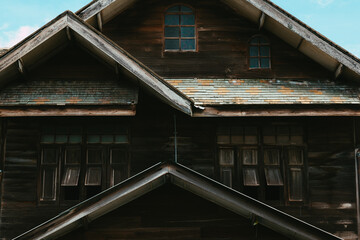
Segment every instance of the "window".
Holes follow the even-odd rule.
[[[219,158],[220,180],[223,184],[241,191],[247,195],[260,200],[269,201],[280,203],[287,203],[304,202],[305,180],[304,152],[303,141],[303,131],[301,126],[269,126],[260,128],[252,126],[247,127],[237,126],[228,126],[218,128],[217,135],[217,140],[219,147]],[[257,140],[262,138],[262,141]]]
[[[164,36],[164,47],[165,51],[196,51],[196,36],[195,19],[195,15],[193,9],[189,7],[182,5],[175,5],[167,9],[165,13]]]
[[[80,127],[60,127],[52,128],[47,127],[43,129],[41,139],[40,180],[40,202],[47,202],[80,201],[93,196],[101,192],[101,191],[122,181],[129,177],[129,160],[127,148],[128,140],[128,134],[125,128],[110,126],[108,130],[103,127],[96,127],[92,126],[85,131]]]
[[[271,68],[270,53],[270,45],[269,41],[265,38],[261,36],[255,36],[250,40],[249,49],[249,68],[252,69],[269,69]]]

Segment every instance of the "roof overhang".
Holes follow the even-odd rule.
[[[268,0],[220,0],[229,6],[239,14],[258,24],[262,27],[278,36],[289,44],[334,73],[334,76],[344,75],[348,79],[360,81],[360,60],[356,57],[302,22],[287,12]],[[77,12],[82,19],[93,26],[98,26],[104,24],[112,19],[120,13],[125,10],[134,3],[140,0],[95,0]]]
[[[95,29],[83,21],[77,16],[71,12],[67,11],[62,14],[30,36],[8,51],[5,55],[0,58],[0,86],[4,85],[10,81],[31,70],[53,55],[60,51],[70,42],[74,41],[85,50],[99,58],[116,70],[122,71],[169,105],[189,115],[192,115],[192,101],[128,53],[103,35]]]
[[[170,183],[232,211],[248,219],[256,219],[259,223],[292,239],[333,240],[340,238],[280,211],[221,184],[190,169],[179,164],[171,163],[162,163],[154,166],[113,187],[74,207],[62,213],[56,217],[33,229],[13,239],[15,240],[28,239],[55,239],[80,227],[84,224],[88,223],[153,190],[162,186],[166,183]]]

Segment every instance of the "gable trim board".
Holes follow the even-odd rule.
[[[119,65],[123,67],[127,71],[138,79],[138,82],[169,105],[189,115],[192,115],[192,101],[136,59],[124,50],[118,46],[99,32],[84,22],[70,11],[66,11],[48,24],[17,45],[0,58],[0,79],[4,79],[13,77],[19,75],[18,63],[20,60],[25,68],[32,62],[36,62],[32,59],[40,56],[32,56],[29,60],[29,56],[33,51],[38,50],[40,46],[45,48],[49,51],[58,46],[60,41],[68,41],[69,31],[70,29],[72,38],[78,41],[90,51],[98,55],[115,68]],[[51,40],[54,40],[53,46],[49,46]],[[43,50],[41,54],[45,54]]]
[[[182,165],[175,163],[159,163],[150,168],[87,200],[65,211],[54,218],[13,239],[13,240],[32,239],[55,239],[68,233],[114,210],[167,183],[173,184],[183,189],[201,197],[244,217],[251,221],[255,218],[258,223],[263,225],[292,239],[304,239],[321,240],[342,239],[338,237],[278,210],[263,203],[225,186]]]
[[[294,47],[326,68],[334,73],[334,78],[337,78],[341,74],[345,74],[360,81],[360,59],[359,59],[344,49],[313,29],[275,4],[268,0],[220,0],[225,4],[232,8],[238,14],[242,15],[278,36]],[[101,13],[103,24],[111,20],[117,14],[125,10],[137,0],[96,0],[76,13],[85,21],[96,27],[96,15]],[[344,68],[340,74],[338,70]]]

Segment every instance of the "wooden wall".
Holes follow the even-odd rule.
[[[175,0],[148,0],[146,1],[139,1],[126,11],[103,26],[103,33],[141,61],[157,73],[164,77],[172,77],[223,78],[229,77],[234,78],[298,78],[310,79],[319,78],[332,78],[332,74],[275,36],[264,30],[259,31],[257,25],[240,16],[220,1],[214,0],[203,0],[195,1],[185,0],[180,2],[186,3],[195,8],[198,39],[198,52],[177,53],[163,52],[163,25],[165,8],[180,1]],[[256,34],[262,34],[268,37],[271,43],[272,70],[249,70],[248,61],[248,40]]]
[[[253,226],[250,221],[214,204],[188,192],[172,185],[168,185],[155,190],[139,198],[96,220],[88,225],[87,229],[79,229],[59,239],[62,240],[82,239],[87,240],[126,239],[142,240],[169,239],[227,239],[250,240],[254,239],[273,240],[282,240],[287,238],[271,230],[261,226]]]

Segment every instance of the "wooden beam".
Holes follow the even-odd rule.
[[[344,66],[343,64],[339,63],[339,64],[336,70],[334,76],[336,80],[341,74],[342,74]]]
[[[72,36],[70,28],[67,26],[66,29],[66,34],[69,41],[73,40],[72,39]]]
[[[51,116],[136,116],[136,105],[128,105],[130,106],[109,107],[105,106],[89,107],[65,107],[67,106],[61,107],[51,107],[45,106],[21,108],[19,107],[0,107],[0,117],[28,117]]]
[[[102,15],[100,11],[96,16],[97,18],[97,23],[99,31],[102,32],[103,26],[102,19]]]
[[[298,45],[297,45],[296,49],[299,50],[304,41],[304,38],[300,38],[302,39],[300,40]]]
[[[262,28],[264,25],[266,17],[266,14],[263,12],[262,12],[260,17],[259,20],[259,30],[262,29]]]
[[[246,107],[248,108],[240,107],[236,108],[212,107],[207,107],[203,110],[196,109],[193,114],[194,117],[297,117],[304,116],[308,117],[329,116],[343,116],[347,117],[360,116],[360,108],[352,107],[348,106],[338,107],[311,107],[313,108],[300,107],[296,108],[292,106],[286,107],[273,107],[252,108]]]
[[[18,70],[22,76],[23,80],[27,80],[28,78],[28,76],[26,68],[25,68],[23,60],[20,57],[20,60],[19,58],[17,62],[18,66]]]

